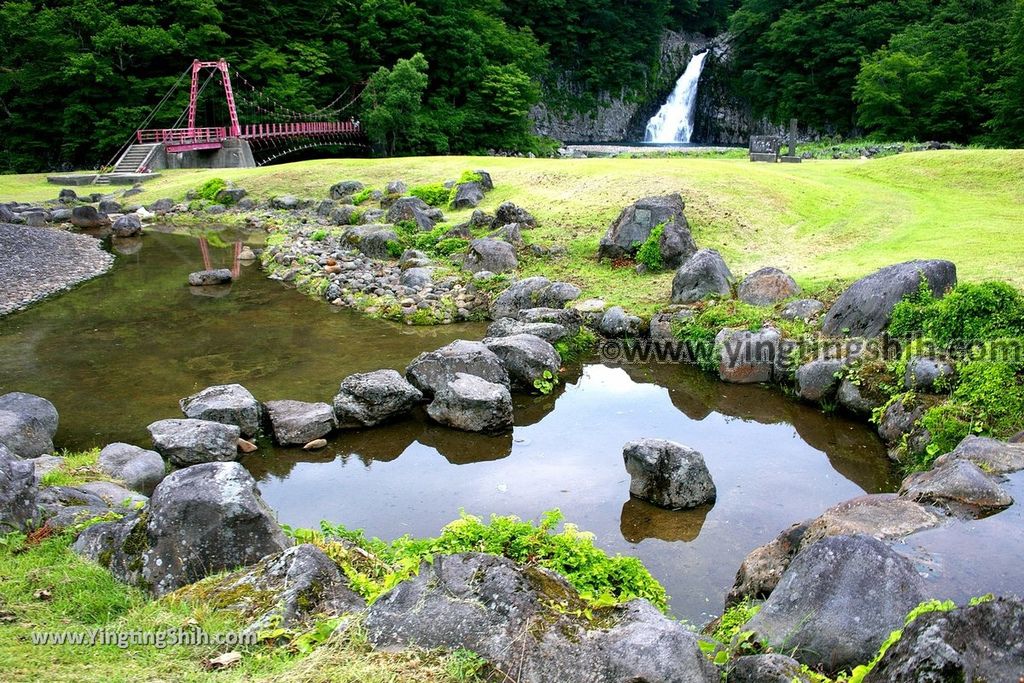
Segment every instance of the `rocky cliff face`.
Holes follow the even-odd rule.
[[[710,41],[711,53],[706,60],[698,89],[693,138],[695,142],[717,145],[748,145],[750,135],[786,135],[786,127],[776,126],[767,120],[755,117],[748,102],[733,89],[730,67],[731,47],[728,34],[723,34]]]
[[[699,34],[690,34],[664,31],[658,70],[649,83],[634,93],[600,93],[597,106],[583,112],[565,111],[547,101],[539,104],[530,112],[536,133],[571,143],[581,143],[632,140],[642,140],[646,122],[657,110],[667,97],[692,56],[706,49],[710,39]],[[571,74],[563,74],[554,85],[557,91],[572,96],[581,94],[581,87],[573,81]]]

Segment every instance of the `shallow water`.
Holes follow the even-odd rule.
[[[744,555],[794,522],[813,517],[831,505],[861,493],[891,491],[898,482],[874,433],[862,424],[824,415],[763,388],[724,385],[691,368],[678,366],[622,367],[587,364],[571,369],[551,397],[516,396],[516,426],[512,434],[493,437],[464,434],[430,424],[421,412],[390,427],[342,433],[317,454],[261,444],[261,451],[241,461],[258,479],[265,498],[286,524],[312,526],[327,518],[387,539],[404,534],[434,535],[463,509],[475,515],[512,514],[535,519],[545,510],[560,507],[566,519],[595,534],[601,548],[640,557],[668,590],[674,614],[700,624],[721,611],[722,600]],[[261,399],[329,400],[346,374],[384,367],[403,368],[415,355],[459,337],[480,338],[483,325],[413,328],[376,321],[308,299],[246,265],[231,290],[192,292],[184,283],[189,272],[204,267],[200,249],[193,238],[150,232],[135,253],[120,256],[114,271],[54,300],[0,320],[0,394],[18,389],[49,397],[61,413],[58,447],[84,448],[121,440],[150,445],[145,426],[156,419],[178,416],[177,400],[213,383],[240,382]],[[719,492],[715,505],[690,512],[667,512],[630,499],[621,453],[624,442],[644,436],[673,439],[702,451]],[[232,249],[210,247],[212,266],[231,266]]]

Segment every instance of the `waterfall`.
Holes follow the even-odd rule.
[[[694,108],[699,80],[708,51],[693,56],[666,102],[649,121],[646,128],[644,141],[658,143],[689,143],[693,132],[694,116]]]

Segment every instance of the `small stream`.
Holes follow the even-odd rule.
[[[829,506],[865,492],[893,491],[899,483],[877,438],[867,426],[800,405],[764,388],[723,384],[689,367],[666,365],[619,367],[588,363],[570,369],[552,396],[515,396],[515,431],[501,436],[478,436],[431,425],[422,412],[385,428],[343,432],[317,453],[275,448],[268,443],[243,460],[282,522],[309,527],[326,518],[389,540],[402,534],[434,535],[462,509],[475,515],[512,514],[535,519],[544,511],[558,506],[567,520],[596,535],[597,544],[609,551],[639,556],[669,591],[673,614],[699,624],[718,613],[742,557],[792,523],[815,516]],[[0,392],[26,391],[50,398],[61,413],[57,447],[80,449],[123,440],[151,447],[145,425],[160,418],[180,416],[177,400],[212,384],[239,382],[261,399],[329,400],[347,374],[386,367],[402,370],[414,356],[458,338],[482,338],[486,326],[475,324],[420,329],[377,321],[315,301],[261,275],[256,265],[247,266],[227,291],[192,291],[184,284],[188,273],[204,266],[196,238],[152,231],[122,254],[111,272],[53,300],[0,320]],[[624,442],[641,436],[673,439],[703,452],[719,495],[714,506],[686,512],[666,512],[630,498],[621,452]],[[210,241],[211,266],[231,267],[231,241],[260,239],[225,230]]]

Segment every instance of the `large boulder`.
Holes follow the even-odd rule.
[[[904,385],[906,389],[922,392],[937,392],[950,388],[955,371],[953,365],[947,361],[937,358],[918,356],[913,356],[908,360],[904,378]]]
[[[110,477],[122,481],[127,488],[148,496],[165,476],[165,464],[159,453],[124,443],[113,443],[103,448],[100,453],[98,463],[100,470]]]
[[[765,328],[755,332],[727,328],[720,331],[715,339],[715,346],[719,359],[719,376],[725,382],[742,384],[770,382],[776,375],[782,341],[780,332],[772,328]]]
[[[701,249],[688,258],[676,271],[672,286],[672,303],[681,304],[691,303],[712,297],[727,298],[731,296],[733,276],[719,253],[711,249]]]
[[[867,683],[911,683],[955,681],[974,681],[1019,683],[1024,674],[1024,603],[1018,598],[998,598],[991,601],[960,607],[951,611],[937,611],[920,615],[904,628],[901,639],[890,647],[866,679]]]
[[[339,428],[349,428],[374,426],[407,413],[413,409],[423,398],[423,393],[407,381],[396,370],[387,369],[366,373],[353,374],[347,377],[341,382],[339,393],[334,397],[333,405]]]
[[[437,350],[420,354],[406,369],[406,379],[426,397],[432,397],[460,373],[475,375],[485,380],[507,386],[511,386],[507,370],[499,357],[481,342],[457,340]]]
[[[35,527],[39,520],[39,505],[35,469],[32,463],[18,458],[0,443],[0,535],[13,531],[29,531]]]
[[[470,208],[475,208],[484,200],[484,193],[480,183],[474,182],[456,184],[454,191],[454,196],[451,203],[452,208],[456,210]]]
[[[611,338],[636,337],[640,335],[642,322],[641,318],[629,314],[621,306],[613,306],[605,311],[597,324],[597,330],[606,337]]]
[[[494,217],[491,223],[491,228],[496,230],[505,225],[512,223],[516,223],[525,228],[533,228],[537,226],[537,221],[529,212],[522,208],[511,202],[503,202],[497,209]]]
[[[542,276],[535,276],[516,281],[494,300],[489,311],[492,320],[498,320],[505,317],[518,318],[522,310],[540,307],[561,309],[569,302],[579,297],[581,292],[579,288],[569,283],[553,282]]]
[[[742,629],[754,631],[754,639],[765,639],[770,647],[791,652],[804,663],[830,671],[838,671],[870,660],[891,631],[902,626],[905,615],[926,598],[921,579],[910,561],[892,550],[884,543],[868,536],[835,536],[819,541],[797,555],[762,608]]]
[[[545,372],[556,378],[562,363],[558,353],[550,343],[539,337],[529,334],[516,334],[518,335],[490,338],[485,338],[483,342],[485,346],[499,357],[508,373],[511,383],[515,386],[533,391],[535,380],[543,379]]]
[[[429,231],[433,229],[436,222],[432,217],[431,207],[424,201],[417,197],[403,197],[396,200],[388,209],[386,216],[387,223],[393,224],[404,221],[410,221],[415,223],[420,231]]]
[[[828,335],[843,335],[855,337],[876,337],[887,329],[893,308],[905,297],[917,293],[923,279],[935,297],[941,297],[957,283],[956,267],[952,262],[940,260],[918,260],[886,267],[854,283],[840,296],[826,315],[823,324],[823,332]]]
[[[815,359],[800,366],[796,371],[797,393],[800,398],[810,401],[819,402],[830,401],[836,397],[841,380],[838,375],[845,363],[840,359]]]
[[[789,303],[784,307],[780,313],[780,317],[787,320],[801,320],[807,322],[816,317],[824,308],[824,304],[818,300],[810,299],[801,299]]]
[[[519,312],[518,321],[529,324],[540,323],[552,323],[563,327],[570,336],[576,336],[583,324],[583,317],[581,313],[574,309],[539,307],[523,309]]]
[[[679,193],[642,198],[624,209],[600,241],[598,259],[616,259],[636,256],[639,245],[646,242],[654,228],[660,225],[664,226],[659,242],[659,250],[663,267],[671,269],[679,268],[683,262],[697,251],[684,212],[685,205]]]
[[[115,237],[133,237],[142,233],[142,224],[139,215],[134,213],[130,213],[121,216],[114,220],[112,227],[112,232]]]
[[[627,472],[631,475],[630,494],[660,507],[677,510],[687,509],[714,502],[718,493],[702,456],[698,451],[674,442],[660,439],[644,438],[627,443],[622,451]]]
[[[740,566],[733,586],[726,598],[726,606],[733,605],[745,599],[763,599],[773,592],[792,560],[798,553],[825,538],[844,535],[868,535],[881,540],[899,539],[914,533],[937,526],[941,521],[941,517],[919,503],[891,494],[869,494],[839,503],[812,520],[796,524],[783,531],[773,540],[749,553]]]
[[[231,270],[226,268],[197,271],[189,274],[188,279],[188,285],[195,287],[216,286],[229,284],[233,281],[234,277]]]
[[[112,223],[105,213],[98,212],[96,208],[91,206],[86,205],[84,206],[77,206],[72,209],[72,214],[70,218],[72,225],[81,229],[92,229],[101,228],[109,226]]]
[[[777,268],[765,267],[747,276],[739,285],[737,291],[737,297],[742,301],[751,305],[764,306],[772,305],[798,294],[801,290],[792,277]]]
[[[275,441],[281,445],[304,445],[328,435],[337,425],[334,410],[330,405],[320,402],[313,403],[291,400],[268,401],[265,406],[272,429]]]
[[[237,426],[242,436],[248,439],[260,434],[263,414],[262,406],[246,388],[238,384],[212,386],[179,401],[180,408],[188,418],[217,422]]]
[[[510,679],[521,683],[643,681],[666,683],[713,683],[720,676],[698,647],[696,636],[683,625],[666,617],[645,600],[635,600],[620,606],[594,609],[594,622],[578,615],[591,611],[562,577],[538,567],[520,567],[504,557],[474,553],[436,557],[432,563],[423,563],[417,576],[403,583],[374,602],[367,614],[366,629],[370,642],[378,648],[415,646],[427,648],[467,649],[479,654]]]
[[[332,185],[329,191],[329,197],[334,200],[339,200],[346,196],[350,196],[364,189],[364,183],[354,180],[345,180]]]
[[[518,266],[518,261],[516,257],[514,246],[502,240],[490,238],[475,239],[470,243],[468,252],[462,264],[463,269],[474,273],[484,271],[499,274],[514,271]]]
[[[505,385],[487,381],[474,375],[457,373],[454,378],[438,391],[427,408],[428,415],[437,422],[452,428],[473,432],[496,432],[511,428],[513,424],[513,410],[509,389]]]
[[[292,628],[309,624],[316,618],[339,616],[365,607],[365,601],[349,587],[349,583],[336,564],[322,550],[311,544],[301,544],[265,558],[253,567],[239,570],[223,576],[209,578],[197,584],[180,589],[177,596],[186,600],[193,596],[216,609],[234,612],[246,622],[245,633],[252,633],[271,628]]]
[[[886,402],[886,398],[879,392],[871,391],[848,379],[844,379],[839,385],[836,396],[839,405],[851,413],[865,417],[870,417],[875,410],[883,406]]]
[[[780,654],[761,654],[759,655],[748,655],[739,657],[732,662],[729,669],[727,679],[728,683],[809,683],[810,679],[801,672],[801,664],[790,657]]]
[[[46,399],[35,395],[22,392],[11,392],[0,396],[0,412],[12,413],[21,419],[16,419],[0,417],[0,444],[5,444],[18,457],[30,458],[52,453],[53,447],[52,441],[57,431],[59,423],[59,415],[54,405]],[[2,427],[6,423],[8,428]]]
[[[1024,443],[1008,443],[987,437],[968,436],[951,452],[937,458],[932,466],[937,468],[944,466],[951,461],[961,459],[970,461],[982,468],[986,472],[994,474],[1007,474],[1024,469]]]
[[[427,267],[411,267],[406,269],[402,270],[399,282],[402,286],[415,290],[419,290],[432,284],[433,282],[433,272],[431,268]]]
[[[147,428],[151,435],[155,450],[177,467],[187,467],[201,463],[231,461],[239,458],[238,445],[240,431],[238,427],[217,422],[188,418],[190,419],[165,419],[150,424]]]
[[[1009,507],[1015,501],[998,482],[970,460],[954,459],[930,470],[911,474],[902,483],[899,494],[907,499],[943,507],[957,514],[980,517]]]
[[[273,512],[261,498],[251,475],[237,462],[201,464],[173,472],[157,486],[148,506],[136,520],[100,523],[85,529],[73,546],[76,552],[107,566],[117,578],[161,596],[216,573],[255,564],[268,555],[280,552],[292,545],[275,520]]]
[[[549,322],[524,322],[510,318],[502,318],[488,325],[486,334],[488,338],[505,337],[524,334],[537,336],[552,344],[553,344],[570,335],[563,325]]]
[[[365,255],[375,259],[386,259],[390,257],[389,243],[398,241],[397,233],[390,226],[381,224],[366,224],[368,225],[355,226],[345,230],[342,237],[346,243],[356,248]]]

